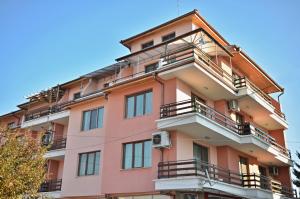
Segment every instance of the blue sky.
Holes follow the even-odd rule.
[[[178,16],[177,0],[128,1],[76,0],[48,0],[38,1],[0,0],[0,7],[0,94],[0,115],[15,110],[16,105],[25,101],[24,96],[72,79],[84,74],[113,63],[114,59],[128,53],[127,49],[121,45],[119,41],[154,26]],[[300,0],[251,0],[246,1],[226,0],[213,1],[209,0],[179,0],[179,13],[183,14],[196,8],[230,43],[239,45],[277,81],[286,91],[281,100],[290,125],[287,135],[287,140],[292,152],[300,148],[300,131],[297,127],[300,123],[299,115],[300,65],[299,58],[300,35],[299,16]]]

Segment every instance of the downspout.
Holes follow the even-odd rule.
[[[280,96],[284,94],[284,88],[282,91],[278,96],[278,103],[280,103]]]
[[[165,88],[164,84],[157,75],[157,73],[154,73],[153,76],[156,81],[161,85],[161,105],[165,104],[164,103],[164,92]]]
[[[154,74],[153,72],[153,77],[161,86],[161,105],[164,105],[164,92],[165,88],[164,84],[157,75],[156,71]],[[161,154],[160,161],[163,162],[164,160],[164,150],[162,147],[160,150]]]

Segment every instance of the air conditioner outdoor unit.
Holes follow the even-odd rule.
[[[160,68],[167,62],[163,60],[165,59],[160,59],[158,63],[158,68]]]
[[[239,111],[238,101],[236,100],[231,100],[228,102],[228,106],[229,110],[234,111]]]
[[[272,167],[269,167],[269,171],[270,175],[275,176],[279,175],[279,172],[278,167],[274,166],[270,166]]]
[[[167,131],[159,131],[161,132],[156,132],[152,134],[152,147],[157,148],[165,148],[170,147],[171,144],[169,134]]]

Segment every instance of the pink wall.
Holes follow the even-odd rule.
[[[180,22],[175,25],[171,25],[165,28],[164,28],[157,32],[152,33],[142,38],[136,40],[132,42],[131,47],[131,53],[141,50],[141,44],[142,44],[149,41],[154,40],[154,45],[161,43],[161,37],[167,34],[171,33],[175,31],[176,32],[176,36],[178,36],[188,32],[192,31],[192,27],[193,28],[191,20],[187,20]]]
[[[107,171],[103,174],[102,183],[102,190],[104,194],[113,193],[149,192],[154,191],[154,184],[153,180],[157,178],[157,165],[160,160],[160,151],[156,149],[152,149],[152,167],[148,168],[143,168],[124,170],[122,168],[122,144],[128,142],[150,139],[153,132],[157,131],[155,120],[159,118],[159,114],[161,101],[161,85],[154,81],[148,81],[145,85],[145,83],[136,84],[126,88],[113,91],[109,94],[107,104],[107,112],[114,113],[107,115],[105,126],[106,124],[106,130],[107,136],[105,140],[106,144],[105,145],[103,170]],[[153,106],[152,113],[147,115],[142,116],[129,119],[124,118],[125,110],[124,106],[125,104],[125,96],[138,92],[147,90],[152,88],[153,94]],[[172,158],[175,156],[168,153],[174,153],[174,152],[166,150],[163,155],[167,158]],[[170,97],[168,95],[171,91],[166,90],[166,99]],[[167,86],[172,88],[171,84]]]
[[[69,123],[73,125],[68,125],[67,145],[66,149],[64,169],[63,176],[63,183],[62,190],[64,196],[80,196],[84,195],[89,196],[100,195],[101,191],[101,173],[103,162],[103,152],[104,154],[103,145],[105,132],[104,128],[98,128],[93,130],[87,131],[81,131],[82,112],[86,110],[99,107],[104,106],[104,121],[106,121],[108,112],[106,108],[106,100],[102,98],[99,98],[94,101],[82,104],[76,107],[73,107],[70,111]],[[95,150],[100,150],[100,170],[99,175],[91,176],[77,176],[78,166],[78,154],[84,152],[97,151]]]

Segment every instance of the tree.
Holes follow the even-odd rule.
[[[29,135],[29,133],[22,133],[22,135],[16,131],[0,128],[0,144],[1,142],[0,151],[0,198],[13,199],[17,199],[21,198],[25,196],[31,197],[36,196],[38,191],[41,184],[45,179],[45,160],[43,157],[46,151],[46,148],[41,146],[38,142]]]
[[[297,179],[293,180],[294,185],[299,188],[300,188],[300,164],[295,162],[294,164],[293,173],[296,178]],[[296,154],[299,160],[300,160],[300,154],[297,150]]]

